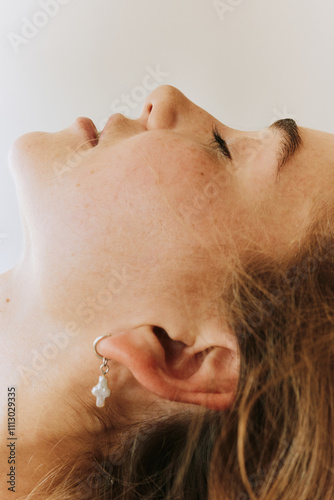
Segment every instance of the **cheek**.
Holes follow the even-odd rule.
[[[141,224],[145,224],[156,218],[163,219],[174,218],[178,214],[182,213],[182,205],[195,205],[209,182],[209,177],[205,172],[209,167],[189,159],[181,152],[177,154],[162,154],[157,151],[138,151],[131,150],[124,152],[124,149],[115,147],[110,158],[104,154],[96,157],[94,162],[88,160],[81,165],[78,176],[73,176],[71,180],[74,189],[78,187],[78,182],[83,190],[90,193],[89,197],[94,199],[112,213],[122,215],[131,214],[131,218],[137,220]],[[206,195],[207,189],[204,194],[209,201],[209,196]]]
[[[181,155],[164,155],[162,163],[161,157],[151,154],[141,157],[135,152],[118,151],[114,148],[112,158],[105,155],[96,156],[94,162],[86,160],[77,171],[67,178],[66,191],[59,192],[63,198],[60,204],[63,219],[80,229],[84,236],[87,245],[103,245],[106,252],[127,255],[129,259],[153,264],[163,255],[167,257],[175,253],[175,246],[187,247],[194,242],[194,231],[203,237],[214,201],[220,198],[222,186],[218,189],[217,184],[223,178],[214,178],[211,165],[192,161]]]
[[[131,245],[135,246],[149,238],[157,243],[159,233],[163,233],[172,213],[165,197],[173,192],[173,197],[177,197],[178,185],[166,186],[164,181],[156,170],[137,158],[113,155],[112,161],[88,161],[81,166],[77,176],[73,176],[68,179],[67,191],[71,194],[71,206],[75,205],[77,209],[72,210],[74,215],[80,211],[78,207],[84,207],[87,214],[86,223],[90,225],[91,237],[95,227],[98,234],[110,235],[121,244],[131,240]]]
[[[236,175],[240,191],[244,198],[248,199],[250,203],[258,202],[266,197],[268,192],[276,182],[277,170],[277,161],[275,153],[269,150],[263,151],[261,149],[255,150],[252,151],[252,156],[244,155],[240,155],[240,159],[236,164]]]

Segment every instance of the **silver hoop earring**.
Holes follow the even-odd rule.
[[[108,387],[108,382],[105,376],[109,370],[108,361],[110,360],[102,356],[98,353],[97,348],[98,342],[104,338],[112,336],[110,335],[104,335],[106,336],[101,336],[95,339],[93,346],[96,356],[103,360],[103,362],[100,368],[102,375],[99,376],[99,380],[97,385],[95,385],[91,391],[96,398],[96,407],[104,407],[105,399],[110,396],[110,391]]]

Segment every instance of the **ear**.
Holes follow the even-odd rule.
[[[214,410],[224,410],[232,404],[235,397],[239,376],[239,356],[236,338],[229,332],[219,332],[219,342],[213,346],[213,337],[209,335],[210,341],[206,342],[202,340],[189,347],[181,341],[171,339],[162,328],[145,325],[104,338],[99,343],[98,350],[101,355],[107,358],[121,363],[126,366],[141,385],[159,397],[173,401],[201,405]]]

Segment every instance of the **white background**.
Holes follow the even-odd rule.
[[[229,126],[246,130],[263,128],[279,118],[292,117],[301,125],[334,133],[333,109],[334,69],[333,59],[334,49],[334,2],[330,0],[188,0],[10,0],[2,0],[0,8],[0,105],[0,274],[14,266],[23,251],[23,232],[14,182],[8,169],[7,156],[11,142],[24,133],[37,130],[53,132],[66,128],[79,116],[88,116],[100,128],[108,116],[115,111],[115,101],[129,95],[130,102],[123,111],[131,118],[139,116],[142,104],[149,92],[145,85],[148,67],[154,70],[158,67],[165,75],[158,83],[175,85],[192,100]],[[28,22],[45,26],[30,29],[27,36]],[[13,39],[23,35],[27,43]]]

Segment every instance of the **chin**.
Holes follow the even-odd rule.
[[[20,136],[11,143],[8,154],[8,162],[10,170],[16,170],[21,164],[25,164],[29,159],[33,157],[37,158],[37,153],[41,146],[43,136],[47,133],[41,132],[30,132]]]

